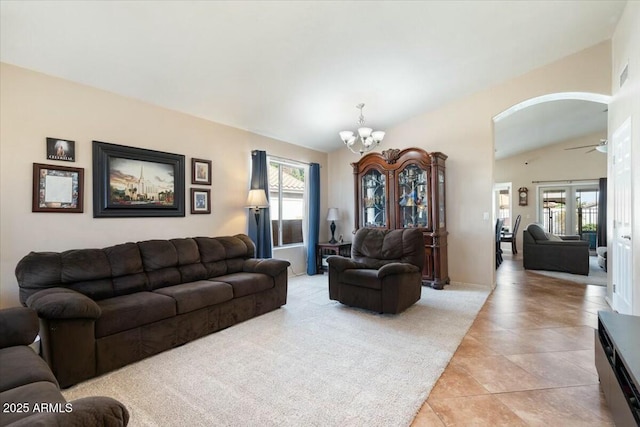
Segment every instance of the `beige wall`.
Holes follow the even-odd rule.
[[[640,109],[640,1],[629,1],[615,31],[612,41],[612,66],[611,87],[613,98],[609,108],[609,138],[622,125],[627,118],[631,118],[631,147],[632,165],[632,181],[633,189],[632,196],[633,216],[632,220],[633,270],[633,314],[640,315],[640,167]],[[628,62],[629,76],[627,82],[620,89],[619,80],[620,73]],[[610,223],[608,241],[612,241],[613,228]],[[609,180],[609,194],[613,194],[612,180]],[[610,208],[608,218],[612,219],[612,212]],[[611,282],[608,291],[611,298]]]
[[[449,233],[449,274],[453,281],[483,284],[489,286],[495,283],[493,240],[493,221],[485,218],[492,213],[492,191],[494,180],[494,151],[492,118],[509,107],[531,98],[546,94],[571,91],[609,94],[611,73],[610,42],[604,42],[597,45],[514,79],[433,110],[386,130],[387,134],[381,149],[414,147],[420,147],[428,151],[440,151],[448,155],[447,165],[447,225]],[[359,158],[343,148],[329,154],[329,204],[340,208],[346,215],[341,227],[348,230],[353,229],[353,178],[350,163]]]
[[[512,216],[513,220],[518,214],[522,215],[521,223],[516,241],[518,250],[522,250],[522,231],[528,224],[541,221],[537,207],[537,195],[539,186],[548,184],[537,184],[532,181],[571,180],[590,179],[596,181],[600,178],[607,176],[607,156],[597,151],[586,153],[587,149],[566,151],[566,148],[596,144],[602,139],[607,137],[606,131],[570,139],[559,143],[495,161],[494,175],[496,183],[507,182],[512,182]],[[517,189],[521,187],[527,187],[529,191],[528,206],[519,206]]]
[[[321,166],[321,189],[327,189],[327,154],[303,148],[98,90],[2,63],[0,70],[0,237],[0,307],[18,305],[18,289],[14,271],[17,261],[30,251],[59,251],[77,248],[100,247],[128,241],[201,235],[220,236],[246,232],[248,210],[244,208],[249,182],[251,150],[256,149],[266,150],[270,154],[307,162],[318,162]],[[190,162],[193,157],[213,160],[212,187],[212,215],[189,215],[189,197],[185,218],[110,218],[94,219],[92,215],[92,140],[183,154],[186,158],[186,195],[190,188]],[[85,169],[84,214],[44,213],[31,213],[33,162],[58,164]],[[76,141],[76,163],[46,161],[45,137],[57,137]],[[299,273],[305,271],[303,249],[299,248],[274,255],[292,259],[292,272]],[[327,212],[326,190],[321,197],[321,210]],[[327,233],[327,225],[321,222],[321,233]]]

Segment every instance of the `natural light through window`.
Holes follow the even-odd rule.
[[[288,245],[299,244],[303,243],[302,223],[305,210],[304,194],[305,188],[305,166],[287,162],[270,159],[269,164],[269,190],[273,245],[275,247],[280,247]]]

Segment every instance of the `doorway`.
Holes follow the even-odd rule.
[[[597,182],[588,181],[575,184],[570,183],[560,186],[539,186],[539,204],[538,208],[540,221],[548,232],[557,235],[580,235],[582,240],[589,241],[591,250],[596,250],[596,237],[598,225],[598,214],[599,188]]]
[[[598,147],[607,136],[609,96],[590,93],[565,92],[545,95],[529,99],[515,105],[494,117],[494,182],[493,195],[495,218],[501,215],[499,200],[500,192],[495,188],[499,183],[510,182],[514,188],[528,188],[530,197],[520,201],[517,194],[510,194],[509,219],[522,215],[524,229],[530,222],[539,222],[554,234],[581,234],[595,250],[598,241],[591,242],[595,237],[597,204],[598,178],[607,176],[607,158]],[[578,178],[589,177],[590,181],[567,181],[573,177]]]

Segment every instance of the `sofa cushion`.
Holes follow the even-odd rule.
[[[340,275],[340,281],[347,284],[362,287],[379,290],[381,290],[381,281],[378,277],[378,270],[370,269],[346,269]]]
[[[57,380],[44,360],[39,356],[28,346],[14,346],[0,349],[0,392],[30,383],[41,381],[48,381],[58,386]]]
[[[216,281],[204,280],[200,281],[176,285],[159,289],[153,292],[168,296],[172,298],[176,301],[178,314],[182,314],[230,300],[233,298],[233,287],[229,284]]]
[[[101,249],[80,249],[78,250],[71,250],[61,253],[62,270],[61,271],[61,281],[64,283],[72,283],[111,278],[111,266],[108,258],[105,252]]]
[[[115,277],[140,273],[144,272],[141,255],[137,244],[129,242],[129,243],[120,244],[105,248],[104,251],[108,259],[111,266],[112,275]]]
[[[201,262],[208,263],[225,260],[226,254],[225,247],[216,238],[206,237],[197,237],[193,240],[195,240],[199,248]]]
[[[102,315],[97,319],[95,327],[96,338],[103,337],[151,323],[160,320],[172,317],[176,315],[176,303],[174,299],[168,296],[152,292],[140,292],[136,293],[102,300],[97,302],[102,311]]]
[[[174,246],[176,250],[178,257],[178,265],[184,265],[198,263],[200,262],[200,255],[199,251],[198,246],[194,239],[190,238],[182,238],[180,239],[171,239],[170,241]]]
[[[552,233],[546,233],[547,239],[550,241],[557,241],[562,242],[563,240],[562,238]]]
[[[226,254],[225,259],[235,258],[250,258],[254,257],[255,246],[251,240],[245,235],[237,235],[231,236],[216,237],[216,239],[224,246]]]
[[[251,273],[243,272],[241,273],[237,273],[216,277],[214,281],[229,283],[233,288],[233,296],[236,298],[260,292],[274,287],[274,283],[273,278],[267,275],[259,273]]]
[[[144,273],[144,268],[142,262],[142,258],[137,244],[133,243],[125,243],[105,248],[104,250],[110,262],[113,279],[112,287],[114,292],[113,296],[123,295],[148,290],[148,282],[147,277]]]
[[[57,384],[47,381],[40,381],[27,384],[4,391],[0,393],[0,403],[4,409],[5,403],[10,403],[29,402],[29,411],[25,412],[9,411],[2,413],[1,421],[3,425],[8,425],[16,421],[27,417],[34,413],[34,403],[49,403],[54,404],[59,403],[64,407],[66,401],[60,392]],[[53,425],[44,423],[40,425]]]
[[[528,225],[527,230],[533,239],[537,241],[537,240],[541,240],[545,241],[549,239],[546,233],[540,225],[538,224],[533,223],[533,224]]]

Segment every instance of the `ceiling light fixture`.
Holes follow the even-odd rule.
[[[358,122],[359,127],[357,131],[357,136],[351,131],[342,131],[338,134],[346,146],[352,152],[362,154],[370,151],[378,145],[383,139],[385,135],[385,131],[374,131],[372,128],[364,127],[365,121],[362,110],[366,104],[361,103],[356,106],[360,111],[360,114]],[[358,139],[360,143],[360,146],[357,150],[353,147]]]

